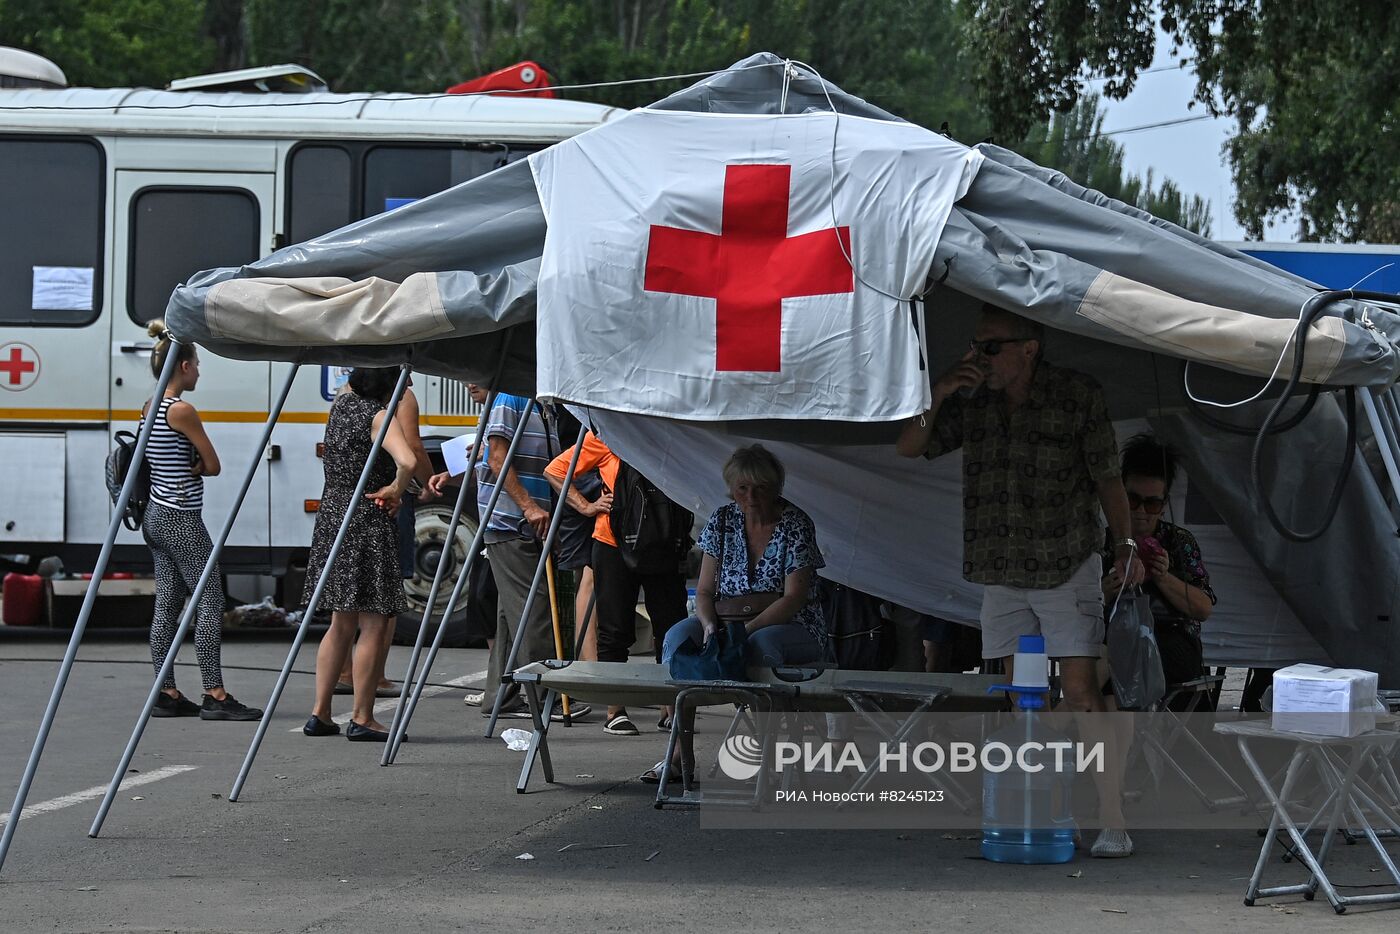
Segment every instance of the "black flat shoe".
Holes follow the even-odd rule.
[[[334,722],[322,721],[319,717],[312,715],[303,727],[303,734],[314,737],[336,735],[341,732],[340,726]]]
[[[346,736],[349,741],[356,742],[367,742],[384,743],[388,741],[390,734],[386,731],[378,731],[359,724],[352,720],[348,725],[346,731]]]
[[[223,700],[217,700],[206,693],[203,698],[203,704],[199,713],[200,718],[204,720],[229,721],[257,721],[261,719],[263,714],[262,710],[248,707],[240,703],[231,695],[226,695]]]
[[[188,717],[195,717],[200,716],[201,708],[182,694],[177,698],[171,698],[162,691],[157,694],[156,701],[151,710],[151,716],[161,718]]]

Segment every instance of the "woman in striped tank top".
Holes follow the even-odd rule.
[[[154,420],[146,454],[150,467],[150,501],[142,523],[143,537],[152,551],[156,580],[155,613],[149,635],[153,662],[158,672],[171,646],[179,618],[210,557],[213,545],[202,519],[203,478],[220,473],[220,461],[195,408],[180,397],[196,388],[199,377],[199,361],[195,346],[176,344],[177,363],[164,395],[153,408],[149,399],[141,414]],[[244,706],[224,690],[220,659],[222,618],[225,600],[220,571],[216,566],[198,604],[196,624],[196,651],[204,687],[203,705],[196,705],[179,692],[172,672],[166,679],[151,715],[158,717],[199,717],[206,720],[260,720],[262,711]],[[158,340],[151,357],[152,372],[158,377],[173,346],[163,321],[157,318],[148,325],[148,333]]]

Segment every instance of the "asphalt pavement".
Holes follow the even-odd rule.
[[[101,792],[111,775],[152,677],[143,643],[90,644],[80,654],[0,882],[0,931],[248,932],[509,930],[513,931],[929,930],[1122,932],[1191,931],[1394,930],[1400,911],[1354,909],[1337,919],[1324,902],[1282,897],[1247,909],[1240,900],[1261,840],[1251,831],[1135,833],[1138,855],[1117,862],[1086,858],[1055,866],[1008,866],[980,860],[975,833],[926,831],[704,830],[696,812],[653,809],[654,789],[635,780],[663,751],[654,710],[632,710],[644,732],[639,738],[606,736],[597,711],[584,724],[550,731],[558,785],[535,780],[529,795],[513,791],[522,755],[480,735],[485,721],[462,703],[464,687],[486,669],[484,650],[444,650],[430,677],[443,688],[421,704],[396,766],[378,766],[380,747],[300,734],[310,704],[314,645],[305,647],[240,802],[225,800],[253,733],[253,725],[184,719],[152,721],[100,839],[86,837]],[[9,809],[62,653],[62,643],[0,641],[0,811]],[[288,647],[285,643],[236,642],[225,646],[226,687],[247,704],[263,706]],[[1365,885],[1379,879],[1360,846],[1339,853],[1341,881]],[[186,693],[199,694],[193,647],[185,646],[176,675]],[[725,723],[718,712],[702,715],[697,745],[711,750]],[[393,649],[389,676],[401,674],[409,650]],[[1296,874],[1298,865],[1272,862],[1269,873]]]

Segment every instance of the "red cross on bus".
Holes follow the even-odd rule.
[[[789,238],[788,231],[791,166],[766,164],[727,165],[720,235],[656,225],[651,225],[644,290],[716,298],[716,371],[780,372],[782,367],[781,348],[782,300],[786,298],[854,292],[849,227],[828,228]]]
[[[11,343],[0,347],[0,387],[13,390],[23,389],[33,382],[33,377],[26,379],[27,374],[36,374],[38,367],[38,356],[30,346],[20,343]]]

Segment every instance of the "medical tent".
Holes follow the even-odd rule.
[[[174,335],[227,357],[375,367],[408,363],[417,371],[486,383],[505,353],[500,388],[568,403],[623,457],[700,516],[726,500],[719,468],[736,444],[762,439],[788,467],[787,497],[814,517],[831,579],[930,614],[975,623],[980,589],[963,580],[959,455],[928,461],[897,458],[892,439],[927,396],[928,372],[939,373],[965,351],[979,306],[987,301],[1045,324],[1047,360],[1091,374],[1102,386],[1121,436],[1151,428],[1178,452],[1187,478],[1173,492],[1171,519],[1197,532],[1221,602],[1203,634],[1209,663],[1276,665],[1309,659],[1381,671],[1383,686],[1400,683],[1395,495],[1383,466],[1400,420],[1391,387],[1400,375],[1400,320],[1385,303],[1339,300],[1302,328],[1299,314],[1320,287],[1102,195],[994,145],[969,147],[910,124],[824,81],[813,70],[764,53],[537,155],[430,197],[237,267],[200,272],[172,295],[166,318]],[[1255,432],[1301,352],[1300,381],[1280,431],[1264,440],[1263,490],[1249,479]],[[762,264],[742,257],[791,255],[822,256],[831,281],[765,283]],[[1321,524],[1338,478],[1346,484],[1325,532],[1310,542],[1291,541],[1266,520],[1260,495],[1295,529]],[[730,333],[781,335],[781,352],[725,364]],[[1349,459],[1347,386],[1376,400],[1381,422],[1355,416],[1358,455]],[[1259,400],[1226,410],[1191,400],[1239,401],[1255,395],[1273,374],[1280,378]],[[651,242],[634,263],[616,250],[638,234]],[[696,284],[697,270],[723,267],[723,284]],[[853,328],[835,309],[856,308],[861,325]],[[840,306],[813,294],[851,294]]]

